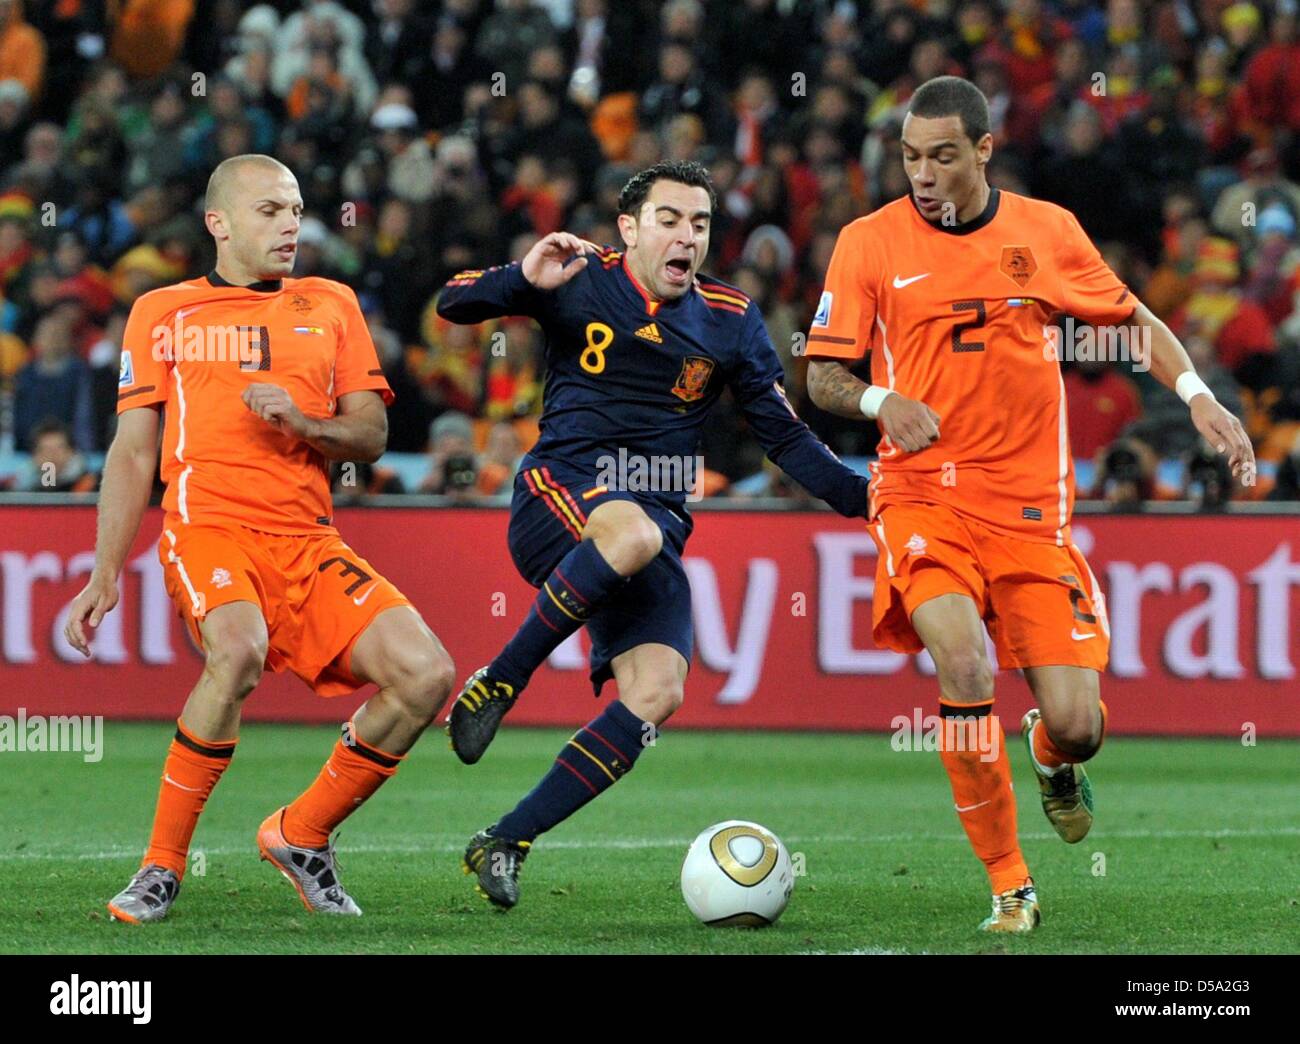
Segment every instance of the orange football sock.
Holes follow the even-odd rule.
[[[951,704],[940,700],[945,727],[940,744],[941,759],[948,774],[957,811],[975,854],[985,864],[994,894],[1020,887],[1030,875],[1017,839],[1017,812],[1004,734],[998,716],[991,713],[992,701],[982,704]],[[955,721],[951,717],[975,716],[975,720]]]
[[[1085,758],[1064,752],[1052,742],[1041,719],[1035,726],[1031,735],[1034,757],[1044,769],[1054,770],[1065,764],[1072,764],[1087,760],[1094,756],[1097,751]],[[1104,741],[1108,718],[1108,712],[1104,701],[1099,701],[1102,722],[1101,727],[1101,736]],[[1096,750],[1100,750],[1100,741]]]
[[[170,869],[183,879],[185,873],[189,845],[199,817],[212,790],[229,764],[235,748],[236,740],[212,741],[198,738],[183,726],[178,719],[176,732],[167,754],[149,845],[141,865],[156,864]]]
[[[404,756],[392,755],[367,744],[358,737],[350,724],[343,731],[350,744],[339,740],[317,778],[308,789],[287,807],[282,823],[285,838],[293,845],[312,848],[324,847],[334,829],[377,790],[383,782],[395,773]]]

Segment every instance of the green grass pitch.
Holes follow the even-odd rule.
[[[168,921],[146,927],[111,922],[103,904],[132,874],[145,844],[170,727],[108,722],[102,762],[89,765],[76,753],[0,754],[0,896],[0,949],[12,953],[215,953],[598,952],[778,953],[835,952],[1195,953],[1288,952],[1300,934],[1299,743],[1110,739],[1091,769],[1097,792],[1097,823],[1084,843],[1068,847],[1050,832],[1018,736],[1012,749],[1022,844],[1040,890],[1045,923],[1029,938],[989,938],[973,930],[989,906],[986,879],[962,834],[937,754],[893,752],[887,735],[666,732],[629,778],[538,842],[523,871],[521,905],[502,915],[476,896],[458,864],[466,838],[512,805],[546,770],[567,732],[505,729],[482,764],[460,766],[439,732],[425,736],[395,778],[341,828],[341,877],[366,914],[357,921],[309,916],[286,881],[258,858],[253,836],[263,816],[301,791],[318,771],[338,732],[326,727],[250,725],[198,828],[191,871]],[[677,875],[689,841],[708,824],[730,818],[755,819],[776,832],[805,865],[783,919],[768,930],[710,929],[695,923],[681,899]]]

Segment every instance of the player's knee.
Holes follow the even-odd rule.
[[[942,658],[942,671],[955,697],[965,702],[981,702],[993,697],[993,673],[983,648],[960,647],[947,652]]]
[[[640,516],[623,519],[618,526],[596,536],[597,546],[611,566],[622,575],[631,575],[646,567],[662,551],[663,533],[659,526],[642,513]]]
[[[208,641],[205,663],[205,671],[216,684],[220,693],[230,699],[239,700],[246,696],[258,683],[264,668],[267,652],[266,637],[236,632],[220,635],[218,639]]]
[[[1061,751],[1074,757],[1087,758],[1096,752],[1101,742],[1100,714],[1085,706],[1075,706],[1064,712],[1044,716],[1043,724],[1052,743]]]
[[[663,533],[659,526],[648,518],[643,518],[627,528],[623,536],[623,553],[638,569],[646,567],[660,552],[663,545]]]
[[[644,720],[660,724],[677,711],[684,701],[684,688],[680,683],[668,681],[638,687],[627,702],[630,708]]]
[[[455,683],[455,666],[450,656],[439,643],[431,640],[393,651],[386,658],[390,669],[391,685],[411,716],[431,722],[445,701]]]

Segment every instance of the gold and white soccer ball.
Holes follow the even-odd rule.
[[[763,926],[773,924],[786,908],[794,882],[790,856],[782,842],[771,831],[753,822],[733,820],[713,825],[702,832],[689,847],[681,872],[682,891],[687,906],[699,920],[710,926]]]

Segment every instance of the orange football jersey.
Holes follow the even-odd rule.
[[[1075,490],[1065,400],[1055,339],[1049,340],[1046,324],[1060,312],[1094,324],[1119,324],[1131,315],[1137,302],[1099,254],[1072,214],[1057,205],[994,189],[981,217],[948,229],[923,219],[909,194],[846,226],[839,236],[807,345],[809,357],[853,362],[870,350],[872,382],[924,403],[940,415],[940,439],[910,455],[883,436],[871,483],[871,517],[890,502],[942,503],[997,530],[1031,540],[1067,544]]]
[[[123,336],[117,412],[163,403],[165,410],[161,473],[167,487],[162,506],[182,523],[229,523],[281,534],[318,532],[331,526],[332,509],[326,459],[305,442],[279,431],[244,406],[241,395],[250,383],[265,382],[283,386],[302,413],[315,418],[333,417],[339,396],[367,389],[381,394],[386,405],[393,400],[353,289],[322,277],[269,281],[241,288],[207,276],[151,291],[134,302]]]

